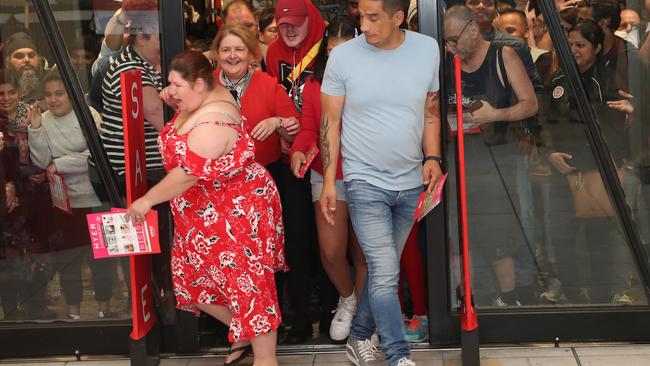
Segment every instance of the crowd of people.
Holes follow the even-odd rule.
[[[103,24],[104,38],[81,37],[68,48],[104,147],[122,190],[125,184],[124,137],[120,75],[129,70],[142,70],[147,176],[152,189],[128,208],[128,217],[137,222],[152,208],[171,211],[174,227],[168,266],[178,309],[211,316],[228,326],[231,347],[224,363],[234,365],[253,351],[256,364],[274,365],[277,341],[300,345],[313,337],[315,321],[321,333],[346,344],[348,358],[358,366],[375,361],[380,346],[388,365],[413,366],[408,345],[428,338],[423,227],[412,222],[419,194],[432,191],[442,175],[444,150],[453,159],[453,135],[444,141],[442,131],[453,116],[441,116],[441,100],[451,112],[461,103],[465,112],[470,222],[478,305],[498,307],[549,304],[635,304],[630,285],[631,263],[586,134],[583,117],[542,15],[534,3],[509,0],[455,0],[444,12],[444,46],[418,32],[418,3],[414,0],[347,0],[344,13],[327,20],[310,0],[278,0],[275,7],[258,9],[248,0],[231,0],[216,17],[203,6],[186,3],[186,51],[174,56],[166,76],[161,71],[160,31],[156,11],[135,16],[126,3]],[[67,306],[65,319],[82,320],[82,267],[88,262],[98,317],[109,320],[118,262],[91,259],[85,214],[107,209],[107,200],[58,68],[47,62],[26,30],[4,38],[0,74],[0,178],[4,186],[0,243],[0,298],[4,320],[60,318],[48,308],[48,285],[56,274]],[[650,158],[645,121],[649,112],[643,82],[650,59],[644,10],[615,0],[556,0],[556,5],[579,73],[631,206],[650,205],[644,190]],[[66,180],[72,212],[52,208],[48,181],[58,174]],[[456,95],[453,56],[461,59],[462,99]],[[176,112],[170,122],[163,118],[167,106]],[[509,202],[511,214],[502,216],[501,206]],[[320,150],[312,163],[308,159],[316,146]],[[498,215],[482,215],[488,205]]]

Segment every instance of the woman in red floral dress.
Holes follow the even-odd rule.
[[[202,310],[230,326],[229,338],[233,344],[225,363],[233,365],[244,357],[252,347],[255,357],[254,365],[277,365],[275,354],[276,332],[281,320],[274,279],[274,272],[285,269],[283,246],[284,233],[279,197],[275,184],[267,171],[254,161],[254,143],[244,130],[238,110],[230,94],[213,79],[210,62],[198,52],[186,51],[176,56],[172,62],[166,101],[176,105],[178,111],[173,120],[160,133],[159,145],[167,173],[165,178],[129,207],[127,214],[134,220],[141,220],[153,205],[170,199],[175,225],[175,233],[171,265],[178,308],[198,315]]]

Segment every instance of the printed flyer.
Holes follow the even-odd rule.
[[[93,253],[95,259],[110,257],[127,256],[146,254],[160,253],[159,235],[158,228],[158,215],[156,211],[152,210],[146,215],[144,222],[135,224],[125,218],[126,210],[113,208],[111,212],[87,214],[87,219]]]
[[[53,206],[69,214],[72,214],[72,210],[68,193],[67,187],[64,180],[63,176],[56,174],[49,174],[47,175],[50,188],[51,197]]]
[[[414,216],[414,220],[419,221],[438,205],[442,200],[442,193],[444,185],[448,175],[448,173],[444,173],[441,177],[434,188],[429,194],[425,191],[420,195],[419,199]]]
[[[315,143],[310,146],[310,147],[305,155],[306,155],[306,160],[299,172],[300,179],[301,178],[303,178],[315,158],[318,154],[319,152],[319,148],[318,148],[316,143]]]

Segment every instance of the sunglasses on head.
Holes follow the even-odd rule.
[[[21,52],[17,52],[12,55],[12,57],[20,60],[26,57],[30,59],[34,58],[36,57],[36,53],[32,51],[30,52],[25,52],[27,53]]]

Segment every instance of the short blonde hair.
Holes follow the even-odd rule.
[[[238,24],[233,24],[231,25],[224,25],[218,32],[213,41],[211,48],[213,54],[218,55],[219,47],[224,38],[229,35],[232,35],[240,38],[248,50],[253,56],[253,60],[260,60],[262,55],[257,37],[253,36],[246,28]]]

